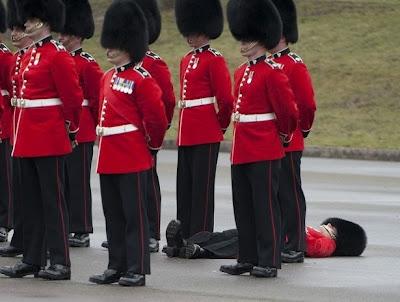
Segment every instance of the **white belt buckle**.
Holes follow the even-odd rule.
[[[184,109],[182,108],[186,108],[186,101],[184,100],[180,100],[179,103],[179,108]]]
[[[240,122],[240,114],[241,113],[235,112],[233,116],[233,118],[234,122]]]
[[[18,99],[16,98],[11,98],[10,102],[12,107],[16,107],[18,104]]]
[[[96,129],[96,134],[99,136],[103,136],[104,134],[104,128],[99,126],[97,126]]]
[[[24,108],[26,104],[25,100],[23,99],[19,99],[19,106],[20,108]],[[18,105],[18,101],[17,99],[17,103]]]

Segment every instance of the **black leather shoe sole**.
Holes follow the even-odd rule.
[[[69,242],[69,246],[72,247],[90,247],[90,241],[83,241],[85,242],[74,240],[75,239],[70,239]]]
[[[303,263],[304,261],[304,253],[300,252],[298,252],[297,255],[292,255],[284,253],[281,254],[281,259],[283,263]]]
[[[7,270],[1,269],[0,270],[0,274],[2,274],[8,277],[13,278],[22,278],[33,274],[34,278],[38,278],[38,271],[22,272],[15,272]]]
[[[135,279],[123,277],[121,277],[118,282],[119,285],[124,286],[132,286],[130,287],[137,286],[145,286],[145,278]]]
[[[255,277],[262,278],[273,278],[277,277],[277,269],[273,268],[268,268],[254,267],[249,274]]]
[[[180,247],[182,246],[182,242],[179,237],[180,237],[179,233],[181,230],[181,226],[180,222],[176,221],[177,220],[172,220],[168,225],[166,230],[166,234],[167,244],[169,247],[175,247],[173,246]]]
[[[23,251],[18,249],[14,249],[16,250],[0,250],[0,256],[3,257],[16,257],[23,254]]]

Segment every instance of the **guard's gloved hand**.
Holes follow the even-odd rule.
[[[76,139],[76,134],[78,133],[73,133],[69,132],[68,134],[71,144],[72,148],[74,148],[78,146],[78,143]]]
[[[281,142],[283,146],[283,147],[287,148],[289,146],[292,139],[292,135],[289,135],[282,133],[279,134],[281,141]]]

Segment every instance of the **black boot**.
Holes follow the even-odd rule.
[[[145,275],[130,273],[129,272],[123,276],[119,279],[119,285],[124,286],[145,286]]]
[[[79,234],[81,233],[75,233],[75,235],[71,238],[69,238],[69,243],[70,247],[89,247],[90,245],[90,239],[89,234],[85,233]]]
[[[166,230],[166,234],[167,244],[170,247],[176,247],[180,248],[183,244],[182,236],[181,231],[182,228],[181,223],[179,220],[172,220],[168,225]]]
[[[242,274],[251,272],[253,267],[253,264],[247,263],[239,263],[239,262],[233,265],[223,265],[220,267],[220,271],[228,274],[235,275],[240,275]]]
[[[101,247],[108,249],[109,247],[108,241],[103,241],[101,245]]]
[[[273,267],[264,267],[254,266],[250,273],[253,276],[261,278],[272,278],[277,277],[277,269]]]
[[[166,254],[167,256],[171,258],[174,257],[178,257],[180,252],[180,249],[176,247],[174,247],[164,246],[162,250],[162,252]]]
[[[159,243],[156,239],[152,238],[150,238],[149,241],[149,252],[151,253],[155,253],[159,251]]]
[[[40,272],[40,266],[32,265],[21,262],[17,262],[14,266],[4,266],[0,267],[0,273],[5,275],[11,278],[21,278],[30,275],[34,275],[35,279],[38,275],[39,270]]]
[[[0,247],[0,256],[5,257],[15,257],[23,254],[23,250],[9,245],[10,246]]]
[[[52,265],[50,266],[46,269],[42,270],[38,273],[38,277],[48,280],[70,280],[71,276],[71,272],[70,267],[65,266],[57,264],[56,265]]]
[[[199,245],[195,244],[188,244],[180,248],[179,257],[182,258],[190,259],[203,258],[201,257],[205,254],[205,250],[200,247]]]
[[[304,252],[300,251],[285,251],[281,253],[282,262],[285,263],[303,263],[304,261]]]
[[[103,274],[99,275],[94,275],[89,278],[89,282],[95,283],[98,284],[110,284],[115,283],[119,281],[122,275],[124,275],[124,273],[118,271],[113,269],[107,269]]]

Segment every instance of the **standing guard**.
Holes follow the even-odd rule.
[[[11,31],[11,42],[17,51],[14,55],[9,75],[8,82],[11,83],[11,104],[14,104],[20,96],[19,93],[21,84],[18,77],[22,58],[28,50],[28,48],[33,42],[25,33],[25,27],[22,21],[17,17],[15,0],[8,0],[7,5],[7,21],[8,27]],[[12,208],[13,212],[13,236],[9,246],[0,247],[0,255],[4,257],[14,257],[23,254],[23,217],[21,195],[22,188],[21,184],[19,159],[14,157],[11,161],[12,163],[12,180],[13,202]],[[20,108],[12,107],[12,125],[10,141],[12,146],[15,137],[16,121],[16,117]]]
[[[93,233],[92,216],[92,198],[90,182],[91,167],[93,154],[93,148],[96,137],[95,129],[98,119],[98,98],[100,81],[103,74],[98,64],[93,57],[82,49],[82,44],[85,39],[89,39],[93,36],[95,27],[91,7],[87,0],[64,0],[66,7],[66,19],[65,26],[59,37],[59,40],[71,55],[75,62],[84,98],[82,105],[82,111],[79,124],[79,130],[76,136],[78,144],[70,155],[66,159],[66,188],[65,186],[66,201],[69,208],[70,218],[70,231],[69,244],[73,247],[89,247],[90,243],[89,233]]]
[[[177,197],[177,219],[182,222],[182,234],[185,239],[200,231],[213,231],[214,223],[214,204],[215,176],[220,143],[223,139],[223,135],[229,125],[233,104],[230,75],[224,57],[218,51],[210,47],[209,41],[218,38],[223,30],[223,14],[220,0],[176,0],[176,18],[178,29],[193,49],[182,58],[180,65],[180,106],[178,140]]]
[[[0,242],[6,242],[8,239],[8,233],[12,226],[12,202],[13,196],[12,191],[11,158],[10,131],[11,133],[11,122],[10,89],[10,85],[8,81],[9,77],[10,68],[12,64],[13,57],[11,52],[8,48],[2,41],[2,35],[6,30],[6,12],[3,4],[0,0],[0,95],[1,93],[0,99],[2,99],[0,113]]]
[[[19,99],[15,100],[15,106],[19,108],[12,155],[19,159],[21,169],[22,205],[24,218],[23,233],[24,248],[22,261],[11,267],[0,267],[0,273],[13,278],[18,278],[31,275],[50,280],[69,280],[71,275],[68,241],[68,212],[64,196],[64,156],[71,153],[78,127],[83,98],[74,62],[64,47],[51,37],[51,32],[63,31],[65,12],[64,4],[59,0],[46,1],[42,0],[22,0],[17,2],[18,12],[24,22],[26,34],[35,42],[22,59],[19,76],[20,86]],[[50,256],[50,267],[41,269],[45,264],[46,252],[48,248]]]
[[[147,176],[153,164],[150,150],[157,150],[161,147],[167,127],[167,120],[164,106],[161,99],[161,91],[156,82],[140,64],[148,49],[148,40],[147,23],[143,13],[133,0],[115,0],[106,12],[101,39],[102,46],[107,49],[108,61],[116,66],[105,73],[101,83],[99,124],[96,132],[100,136],[97,171],[100,175],[100,184],[103,208],[106,221],[107,240],[109,245],[109,259],[108,268],[103,274],[90,277],[89,281],[98,284],[108,284],[117,282],[123,286],[145,286],[145,274],[150,274],[149,229],[146,208]]]
[[[292,132],[296,129],[298,114],[293,94],[287,77],[282,70],[280,65],[266,58],[266,51],[278,45],[282,32],[282,24],[277,10],[269,0],[230,0],[228,4],[228,21],[233,36],[241,42],[241,53],[249,60],[237,69],[234,76],[235,83],[234,90],[236,101],[233,117],[234,129],[231,156],[232,169],[231,170],[234,213],[238,231],[239,247],[238,263],[231,265],[224,265],[219,269],[227,274],[238,275],[250,272],[252,276],[268,278],[277,277],[277,269],[281,268],[280,238],[281,230],[281,219],[278,198],[278,187],[280,160],[284,155],[283,144],[290,142]]]
[[[281,162],[280,182],[278,196],[281,208],[282,222],[282,261],[292,263],[304,262],[304,254],[306,250],[306,229],[305,225],[306,211],[306,200],[302,189],[301,176],[301,160],[304,147],[304,140],[308,135],[312,126],[316,109],[316,103],[314,97],[314,92],[311,78],[306,66],[298,55],[289,49],[289,43],[292,44],[296,43],[298,39],[298,32],[296,8],[293,0],[272,0],[280,13],[283,25],[283,34],[278,45],[269,51],[271,54],[270,58],[282,65],[284,71],[288,77],[292,89],[294,93],[299,112],[299,122],[291,143],[285,150],[285,156]]]

